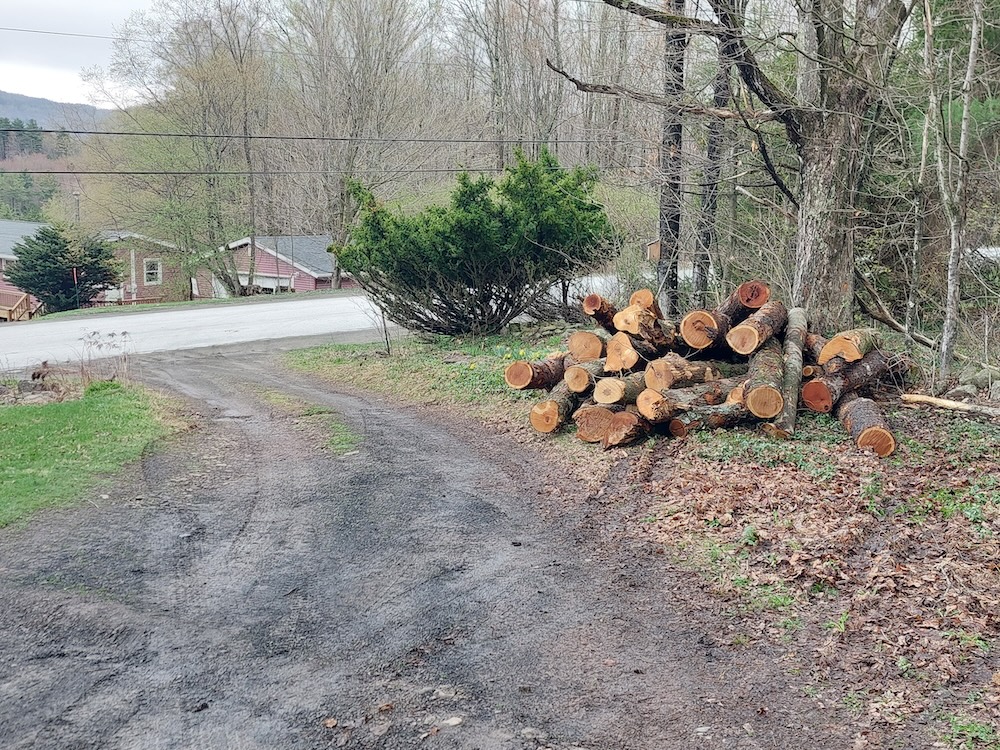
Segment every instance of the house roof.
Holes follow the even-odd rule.
[[[255,238],[257,247],[273,253],[286,262],[292,264],[316,278],[328,278],[332,276],[332,258],[326,249],[333,243],[330,235],[285,235],[283,236],[259,236]],[[249,236],[229,245],[232,249],[249,243]]]
[[[102,240],[109,242],[115,242],[131,240],[135,240],[171,249],[176,250],[177,246],[161,240],[157,240],[135,232],[114,230],[103,230],[98,233],[98,237]]]
[[[0,257],[12,260],[17,258],[13,250],[14,245],[20,243],[24,238],[32,235],[45,224],[41,223],[0,220]]]

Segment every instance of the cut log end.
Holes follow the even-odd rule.
[[[810,410],[821,413],[829,413],[833,410],[833,405],[832,395],[828,384],[821,379],[816,379],[803,384],[801,392],[803,401]]]
[[[762,385],[745,393],[745,405],[750,412],[761,419],[770,419],[781,413],[784,403],[780,389],[769,385]]]
[[[747,325],[739,325],[731,330],[726,337],[727,342],[734,351],[743,355],[748,355],[755,351],[761,344],[761,336],[757,330]]]
[[[624,398],[626,393],[626,386],[622,380],[615,378],[603,378],[595,384],[593,397],[595,402],[599,404],[612,404],[621,402]]]
[[[605,341],[595,333],[588,331],[577,331],[570,335],[567,344],[567,348],[574,361],[579,363],[597,360],[603,357],[605,353]]]
[[[602,445],[605,450],[615,447],[628,444],[644,437],[651,431],[651,425],[639,415],[628,411],[623,411],[613,415],[608,431],[602,440]]]
[[[719,334],[716,321],[709,310],[693,310],[683,317],[680,324],[680,332],[683,339],[691,348],[699,350],[707,348],[714,344]]]
[[[896,442],[893,434],[884,427],[880,426],[871,426],[863,430],[856,440],[857,447],[874,451],[877,455],[884,458],[892,454],[895,450],[896,446]]]
[[[564,381],[571,392],[580,394],[584,393],[590,389],[594,383],[594,379],[590,371],[584,367],[577,365],[566,369],[564,376]]]
[[[736,292],[741,303],[746,307],[752,309],[758,309],[768,302],[770,298],[770,289],[768,285],[762,281],[758,280],[753,280],[743,283],[738,287]]]
[[[534,376],[531,364],[527,361],[519,360],[508,365],[504,372],[504,379],[508,386],[513,389],[522,390],[528,388]]]
[[[529,418],[532,426],[535,430],[541,433],[551,433],[556,431],[562,426],[563,421],[560,415],[560,411],[558,402],[553,400],[545,400],[534,405],[531,410]]]

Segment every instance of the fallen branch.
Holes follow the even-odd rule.
[[[951,410],[977,414],[993,417],[1000,417],[1000,408],[991,407],[951,400],[917,394],[902,394],[900,397],[904,403],[921,403]]]

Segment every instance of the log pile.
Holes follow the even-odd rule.
[[[573,422],[578,439],[609,449],[659,434],[683,437],[696,430],[757,423],[769,436],[786,440],[794,434],[797,413],[803,408],[837,416],[857,446],[887,457],[895,450],[896,441],[876,403],[864,394],[887,378],[897,378],[910,367],[906,358],[883,351],[877,331],[870,329],[845,330],[828,340],[809,330],[806,309],[787,309],[764,281],[744,282],[716,309],[690,311],[677,322],[665,319],[651,290],[637,290],[622,310],[600,295],[591,293],[582,300],[583,312],[593,320],[596,331],[575,331],[566,341],[566,350],[535,362],[515,361],[506,368],[505,379],[511,388],[545,390],[548,394],[530,410],[530,423],[538,432],[553,433]]]

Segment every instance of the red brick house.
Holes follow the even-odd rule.
[[[282,236],[256,236],[254,244],[256,248],[254,278],[254,284],[264,292],[285,291],[307,292],[332,288],[333,266],[333,257],[327,250],[333,240],[327,235],[286,235]],[[249,283],[250,251],[250,237],[229,243],[243,284]],[[354,280],[345,274],[342,278],[342,287],[355,287]]]
[[[184,254],[175,245],[131,232],[107,230],[100,233],[99,237],[110,247],[124,269],[121,286],[102,293],[96,301],[100,304],[132,304],[171,301],[183,301],[212,295],[210,277],[206,272],[199,272],[193,276],[183,262]],[[202,279],[201,285],[197,281],[198,277]]]

